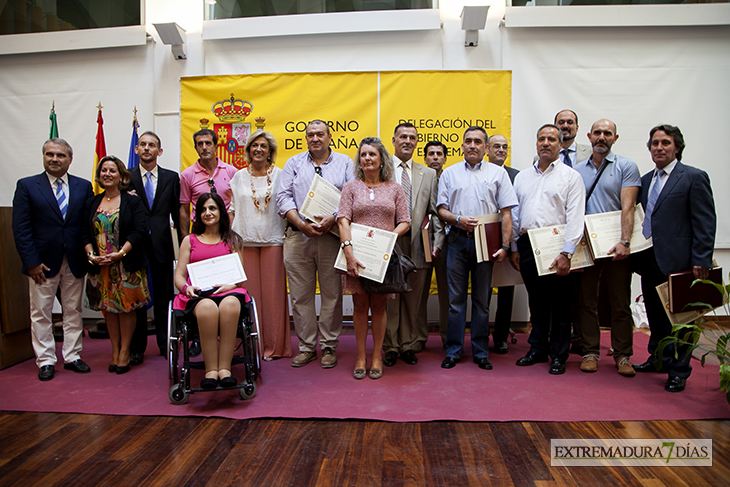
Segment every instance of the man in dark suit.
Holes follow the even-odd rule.
[[[654,361],[661,360],[660,372],[667,372],[669,376],[664,389],[672,393],[682,391],[691,372],[690,355],[686,347],[678,349],[678,358],[674,359],[674,347],[666,347],[660,358],[656,354],[659,341],[670,334],[672,326],[656,291],[656,286],[668,281],[668,274],[692,270],[696,279],[706,279],[712,264],[716,226],[716,217],[713,197],[709,177],[705,171],[680,163],[685,145],[682,133],[677,126],[659,125],[651,130],[648,145],[656,169],[643,176],[640,201],[645,211],[643,229],[644,237],[653,237],[653,247],[638,254],[634,260],[641,275],[642,287],[651,333],[648,349],[650,357],[645,363],[633,365],[637,372],[657,372]]]
[[[54,297],[59,289],[63,313],[64,340],[62,350],[65,369],[80,373],[90,373],[90,367],[81,360],[83,328],[81,312],[84,277],[87,271],[86,258],[80,236],[84,217],[84,204],[93,195],[91,182],[68,174],[68,170],[73,158],[73,149],[64,139],[52,138],[43,144],[43,160],[45,171],[39,175],[23,178],[18,181],[13,201],[13,220],[12,224],[16,247],[22,261],[22,273],[29,276],[29,286],[32,340],[41,382],[54,379],[56,356],[52,320]]]
[[[175,256],[170,223],[171,218],[178,229],[180,186],[179,175],[174,171],[162,168],[157,163],[157,159],[163,152],[160,139],[155,133],[148,131],[141,135],[135,149],[140,159],[139,165],[131,169],[131,181],[128,189],[140,197],[149,220],[150,232],[145,246],[152,285],[152,293],[157,344],[161,355],[165,357],[167,346],[168,303],[174,295],[173,284],[173,264]],[[131,345],[131,364],[136,365],[142,363],[147,343],[147,313],[145,307],[136,310],[137,318],[135,330]]]
[[[515,286],[498,287],[497,302],[497,308],[493,336],[493,345],[495,353],[500,354],[504,354],[508,352],[508,345],[507,340],[511,325]],[[487,156],[490,163],[503,167],[507,172],[512,183],[519,172],[519,170],[504,165],[509,151],[509,145],[507,139],[501,135],[496,134],[489,137],[487,149]]]

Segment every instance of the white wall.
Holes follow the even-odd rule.
[[[295,35],[203,41],[203,0],[146,0],[147,45],[41,53],[0,55],[0,132],[4,135],[7,149],[0,160],[5,177],[0,180],[0,205],[10,206],[17,179],[41,171],[41,145],[48,135],[48,115],[53,99],[58,113],[60,134],[74,146],[75,154],[71,172],[89,177],[93,160],[97,102],[104,104],[105,130],[108,152],[126,158],[130,140],[132,109],[136,104],[142,130],[153,129],[161,136],[165,153],[160,161],[163,166],[179,170],[179,80],[181,76],[254,73],[393,70],[431,70],[508,69],[513,71],[512,165],[523,170],[534,156],[535,129],[562,108],[574,108],[580,116],[581,134],[587,133],[593,120],[607,116],[618,123],[620,138],[615,152],[634,158],[643,173],[652,167],[645,145],[649,129],[660,122],[679,125],[688,141],[684,161],[707,170],[713,183],[718,211],[717,259],[730,270],[730,224],[723,211],[730,206],[730,194],[725,190],[730,170],[716,143],[725,139],[724,133],[730,125],[730,48],[730,21],[721,26],[522,28],[500,26],[506,8],[497,0],[486,0],[492,6],[478,47],[464,48],[459,16],[465,0],[441,0],[440,5],[442,28],[434,30]],[[168,46],[162,45],[151,23],[176,22],[187,30],[187,61],[175,61]],[[0,35],[0,47],[11,41]]]

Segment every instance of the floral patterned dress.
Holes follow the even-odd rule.
[[[150,299],[146,268],[132,273],[125,270],[121,260],[106,266],[101,266],[99,274],[89,274],[87,280],[86,293],[89,309],[105,312],[118,313],[126,313],[145,306]],[[119,209],[106,211],[99,207],[96,212],[93,221],[94,232],[100,256],[119,251]]]

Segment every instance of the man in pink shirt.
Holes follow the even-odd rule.
[[[216,155],[216,151],[218,139],[214,131],[209,129],[202,129],[193,134],[196,151],[200,158],[191,166],[182,172],[180,184],[180,229],[183,236],[189,234],[191,217],[191,203],[194,210],[199,195],[210,192],[215,192],[223,198],[227,209],[231,199],[230,182],[237,171],[235,167],[220,160]]]

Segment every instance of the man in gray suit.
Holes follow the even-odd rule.
[[[401,123],[395,129],[393,138],[394,152],[395,180],[400,183],[410,204],[412,223],[411,230],[398,240],[399,248],[415,262],[418,271],[410,275],[411,292],[397,295],[395,299],[389,299],[387,305],[387,326],[383,348],[385,352],[384,365],[393,366],[396,362],[399,351],[402,360],[408,364],[412,365],[417,363],[416,353],[420,352],[428,338],[428,330],[426,326],[418,326],[419,310],[422,304],[423,289],[430,274],[431,264],[425,259],[420,227],[427,214],[436,215],[437,175],[435,170],[413,161],[412,157],[418,143],[418,134],[415,126],[409,123]],[[438,232],[434,242],[434,248],[440,248],[443,232]]]
[[[554,124],[559,127],[563,134],[563,140],[560,152],[560,161],[571,167],[575,167],[576,164],[589,158],[592,153],[591,147],[587,145],[577,144],[575,140],[579,127],[577,114],[572,110],[567,109],[559,111],[555,116]]]
[[[493,345],[495,353],[500,354],[506,354],[508,350],[507,340],[511,324],[512,312],[514,297],[514,286],[498,287],[497,304],[497,308],[493,336]],[[503,167],[507,172],[511,182],[513,183],[516,176],[519,172],[519,170],[504,165],[509,149],[509,145],[507,140],[504,136],[496,134],[489,137],[487,148],[487,156],[490,163]]]

